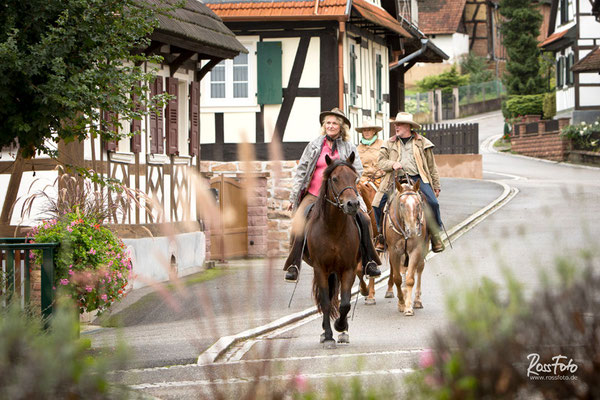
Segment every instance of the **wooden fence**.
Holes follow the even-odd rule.
[[[464,124],[427,124],[422,126],[421,132],[425,137],[433,142],[435,146],[434,151],[435,154],[479,154],[478,123],[466,123]]]

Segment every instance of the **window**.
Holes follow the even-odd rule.
[[[382,81],[382,73],[383,71],[382,58],[381,54],[377,54],[376,57],[376,108],[377,112],[381,112],[383,107]]]
[[[569,20],[569,0],[560,0],[560,18],[561,24],[566,24]]]
[[[239,54],[233,59],[225,59],[212,68],[209,74],[210,76],[203,80],[203,86],[201,100],[201,104],[206,107],[249,106],[256,106],[256,58],[255,54],[256,42],[249,42],[245,43],[242,41],[249,53]]]
[[[350,85],[349,89],[350,101],[350,105],[355,105],[358,97],[357,93],[356,74],[356,63],[357,57],[354,44],[350,44]]]

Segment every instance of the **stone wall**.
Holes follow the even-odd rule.
[[[538,116],[525,116],[522,122],[514,124],[511,139],[511,148],[514,152],[525,155],[535,157],[556,161],[562,161],[566,160],[570,146],[568,140],[560,136],[561,129],[569,123],[569,118],[561,118],[557,120],[540,120]]]
[[[248,255],[252,257],[265,256],[278,257],[287,255],[289,248],[289,234],[291,222],[291,211],[288,211],[293,176],[297,163],[296,161],[255,161],[248,164],[236,162],[201,161],[201,172],[210,176],[223,173],[229,175],[242,176],[250,174],[257,179],[252,179],[248,204]]]

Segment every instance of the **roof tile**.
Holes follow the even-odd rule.
[[[572,70],[575,72],[600,72],[600,47],[596,47],[596,48],[583,58],[573,65]]]
[[[419,13],[418,17],[419,25],[419,29],[427,35],[438,34],[449,34],[457,32],[463,13],[466,4],[466,0],[418,0],[418,7]]]

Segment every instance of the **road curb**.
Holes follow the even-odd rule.
[[[317,313],[317,308],[314,306],[304,310],[278,319],[272,322],[262,326],[244,331],[235,335],[230,335],[222,337],[209,348],[199,355],[197,365],[205,365],[214,363],[218,361],[220,357],[238,343],[264,334],[300,320]],[[503,193],[493,201],[450,229],[448,233],[449,240],[453,240],[461,236],[480,222],[486,217],[490,215],[507,203],[518,193],[518,189],[512,188],[505,183],[491,180],[485,180],[499,185],[503,187]],[[389,277],[389,271],[388,271],[375,280],[376,285]],[[352,296],[358,295],[359,290],[358,288],[352,292]],[[436,253],[430,252],[427,258],[428,259],[436,255]],[[448,239],[446,239],[444,244],[448,245]]]

